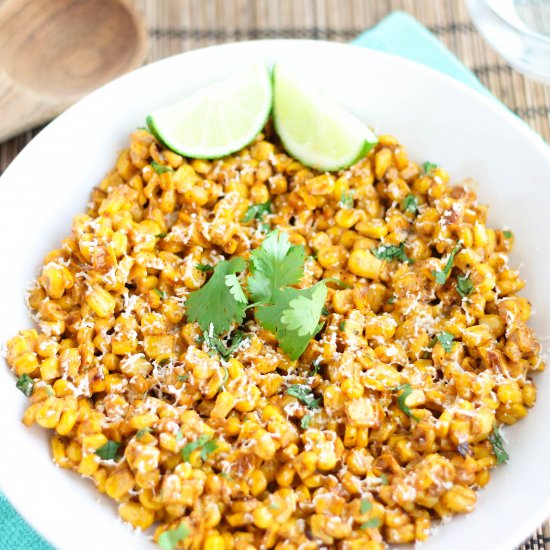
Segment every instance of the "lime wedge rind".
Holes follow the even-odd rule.
[[[359,160],[369,152],[378,141],[376,135],[361,121],[335,101],[300,77],[286,65],[280,63],[275,65],[273,72],[274,94],[273,116],[275,128],[285,148],[289,154],[307,166],[322,171],[335,171],[345,169]]]
[[[213,159],[223,157],[240,150],[248,145],[264,127],[271,113],[272,99],[271,74],[264,64],[254,63],[224,80],[202,89],[174,104],[158,110],[147,117],[147,125],[154,136],[168,148],[184,156],[195,158]]]

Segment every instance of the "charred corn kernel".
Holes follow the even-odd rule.
[[[52,429],[56,427],[59,422],[63,409],[63,404],[62,400],[54,396],[51,396],[45,400],[40,408],[36,411],[36,421],[41,427]]]
[[[138,430],[151,427],[157,422],[158,422],[159,418],[156,414],[150,413],[145,413],[145,414],[134,416],[130,419],[130,425],[133,429]]]
[[[442,500],[444,505],[453,512],[458,513],[470,512],[473,508],[477,499],[475,492],[468,487],[460,485],[454,485],[448,492],[443,495]]]
[[[392,153],[390,149],[384,147],[377,152],[375,156],[375,172],[376,178],[381,179],[383,178],[391,164],[392,160]]]
[[[209,415],[213,418],[221,419],[227,417],[233,407],[235,400],[233,396],[230,392],[224,391],[217,395],[216,401],[214,407]]]
[[[512,381],[506,383],[499,386],[497,390],[497,396],[500,401],[505,404],[518,403],[522,403],[523,399],[522,391],[520,389],[517,383]]]
[[[61,467],[66,468],[70,467],[70,464],[67,458],[66,453],[65,446],[61,438],[55,436],[51,438],[52,456],[55,463]]]
[[[116,304],[115,298],[106,290],[99,286],[94,286],[86,296],[86,303],[97,316],[104,318],[113,314]]]
[[[142,530],[148,529],[153,523],[155,518],[155,514],[153,511],[146,508],[140,504],[135,502],[129,502],[119,505],[118,512],[122,520],[131,524],[134,528],[138,528]]]
[[[388,234],[388,227],[385,221],[381,219],[374,218],[367,221],[363,221],[357,224],[356,231],[362,235],[375,239],[381,239]]]
[[[353,250],[348,261],[348,267],[350,271],[356,275],[370,279],[378,279],[382,268],[383,262],[367,251],[358,249],[359,250]]]
[[[74,427],[77,419],[77,411],[72,409],[68,409],[63,411],[60,418],[59,422],[56,427],[57,433],[64,436],[68,435]]]
[[[124,468],[116,470],[108,476],[105,485],[105,491],[112,499],[119,501],[133,489],[134,485],[134,478],[128,468]]]
[[[85,476],[93,476],[96,472],[99,466],[99,457],[95,454],[88,454],[90,455],[83,456],[77,468],[77,472]]]
[[[335,216],[335,220],[338,226],[345,229],[349,229],[362,219],[362,214],[360,210],[351,208],[345,208],[338,211]]]
[[[38,361],[36,355],[32,352],[28,351],[22,353],[12,360],[11,365],[17,375],[20,376],[24,374],[30,374],[34,372],[38,367]]]
[[[40,365],[40,375],[42,379],[46,381],[50,381],[61,376],[60,366],[58,358],[54,357],[48,357],[43,360]]]

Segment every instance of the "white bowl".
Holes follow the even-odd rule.
[[[491,203],[490,223],[497,227],[510,227],[516,235],[517,248],[512,264],[523,264],[522,273],[528,282],[525,294],[532,302],[537,313],[532,323],[540,337],[550,336],[550,265],[548,240],[550,233],[550,153],[546,144],[503,106],[441,74],[400,58],[353,46],[312,41],[270,40],[226,45],[199,50],[162,60],[115,80],[79,102],[42,131],[13,162],[0,179],[0,342],[4,342],[21,328],[33,326],[23,299],[25,284],[35,277],[44,255],[70,233],[72,216],[84,210],[92,188],[113,165],[119,150],[128,144],[128,134],[144,123],[146,114],[234,71],[244,63],[257,60],[288,62],[382,133],[392,133],[400,139],[414,160],[435,162],[444,167],[455,181],[471,176],[478,180],[481,200]],[[0,487],[23,516],[59,550],[85,550],[129,548],[140,549],[153,548],[153,544],[118,521],[114,505],[92,487],[92,483],[53,465],[45,432],[39,428],[27,429],[19,423],[27,400],[14,386],[16,380],[3,364],[0,369],[0,412],[2,440]],[[490,484],[481,492],[476,510],[441,527],[423,546],[426,550],[509,549],[520,542],[550,514],[550,439],[545,423],[550,417],[550,376],[537,377],[540,399],[528,417],[505,431],[511,462],[494,470]]]

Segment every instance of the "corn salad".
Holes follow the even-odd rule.
[[[539,344],[529,326],[530,302],[516,294],[525,284],[508,262],[514,234],[486,226],[487,207],[479,204],[469,181],[452,187],[447,173],[439,167],[416,165],[394,137],[384,135],[369,155],[347,170],[334,174],[314,172],[286,155],[269,126],[249,147],[220,161],[188,160],[166,149],[146,130],[136,130],[112,170],[93,191],[87,213],[75,216],[71,235],[47,255],[28,300],[39,329],[22,330],[8,344],[7,361],[17,376],[32,383],[22,423],[50,429],[54,463],[92,479],[99,490],[116,501],[121,519],[140,529],[154,528],[154,537],[165,548],[223,550],[339,548],[343,550],[378,550],[392,544],[426,540],[434,520],[474,510],[477,490],[487,484],[500,456],[495,449],[496,426],[513,424],[525,416],[537,397],[531,374],[544,368]],[[278,347],[276,339],[249,314],[241,326],[248,338],[226,361],[209,349],[197,324],[186,322],[186,298],[209,280],[208,268],[225,258],[244,257],[260,246],[269,228],[287,233],[292,244],[303,245],[308,255],[300,288],[334,277],[349,287],[329,283],[322,330],[295,362]],[[308,385],[323,401],[314,408],[287,391],[292,384]],[[272,210],[259,219],[243,220],[250,206],[272,202]]]

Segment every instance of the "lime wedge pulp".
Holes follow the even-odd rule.
[[[305,165],[323,171],[334,171],[346,168],[360,159],[377,143],[378,139],[367,126],[339,104],[311,85],[284,64],[276,64],[274,70],[274,100],[273,112],[275,128],[289,154]]]
[[[170,149],[182,155],[194,158],[217,158],[228,155],[241,149],[250,143],[263,128],[270,114],[272,101],[272,90],[270,74],[266,66],[260,63],[255,63],[230,76],[224,80],[199,90],[185,99],[154,112],[147,117],[147,124],[154,135]]]

